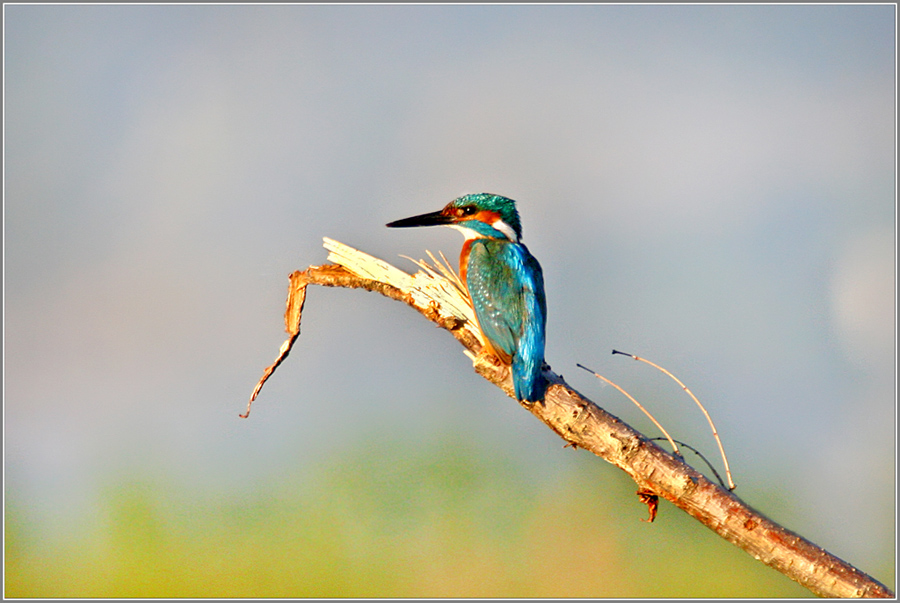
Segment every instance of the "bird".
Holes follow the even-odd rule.
[[[465,285],[473,306],[478,327],[486,344],[486,350],[511,367],[514,392],[517,400],[530,404],[543,400],[547,385],[542,373],[544,362],[547,312],[542,270],[539,263],[521,241],[522,229],[515,201],[503,196],[487,193],[463,195],[453,200],[440,210],[395,221],[385,225],[392,228],[446,226],[460,231],[465,237],[459,260],[460,281]]]

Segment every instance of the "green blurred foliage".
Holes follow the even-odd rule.
[[[646,523],[647,507],[637,501],[634,484],[625,475],[582,450],[570,468],[537,485],[516,464],[451,435],[423,446],[366,443],[305,478],[280,478],[250,497],[219,492],[184,492],[158,479],[119,481],[100,494],[100,521],[75,527],[52,542],[42,541],[29,516],[7,492],[6,523],[6,597],[749,597],[805,597],[811,593],[748,556],[663,501],[656,523]]]

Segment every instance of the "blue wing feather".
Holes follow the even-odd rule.
[[[514,386],[517,399],[534,402],[543,398],[545,383],[541,372],[544,356],[546,317],[546,305],[541,267],[524,245],[501,240],[481,238],[473,240],[469,253],[466,280],[480,329],[493,348],[511,359]]]

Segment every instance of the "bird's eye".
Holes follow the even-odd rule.
[[[476,207],[472,206],[466,206],[461,208],[460,214],[463,216],[470,216],[476,213],[477,209]]]

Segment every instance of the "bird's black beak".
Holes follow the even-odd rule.
[[[453,223],[453,218],[442,213],[442,210],[395,221],[388,224],[385,226],[395,228],[414,227],[443,225],[447,225]]]

